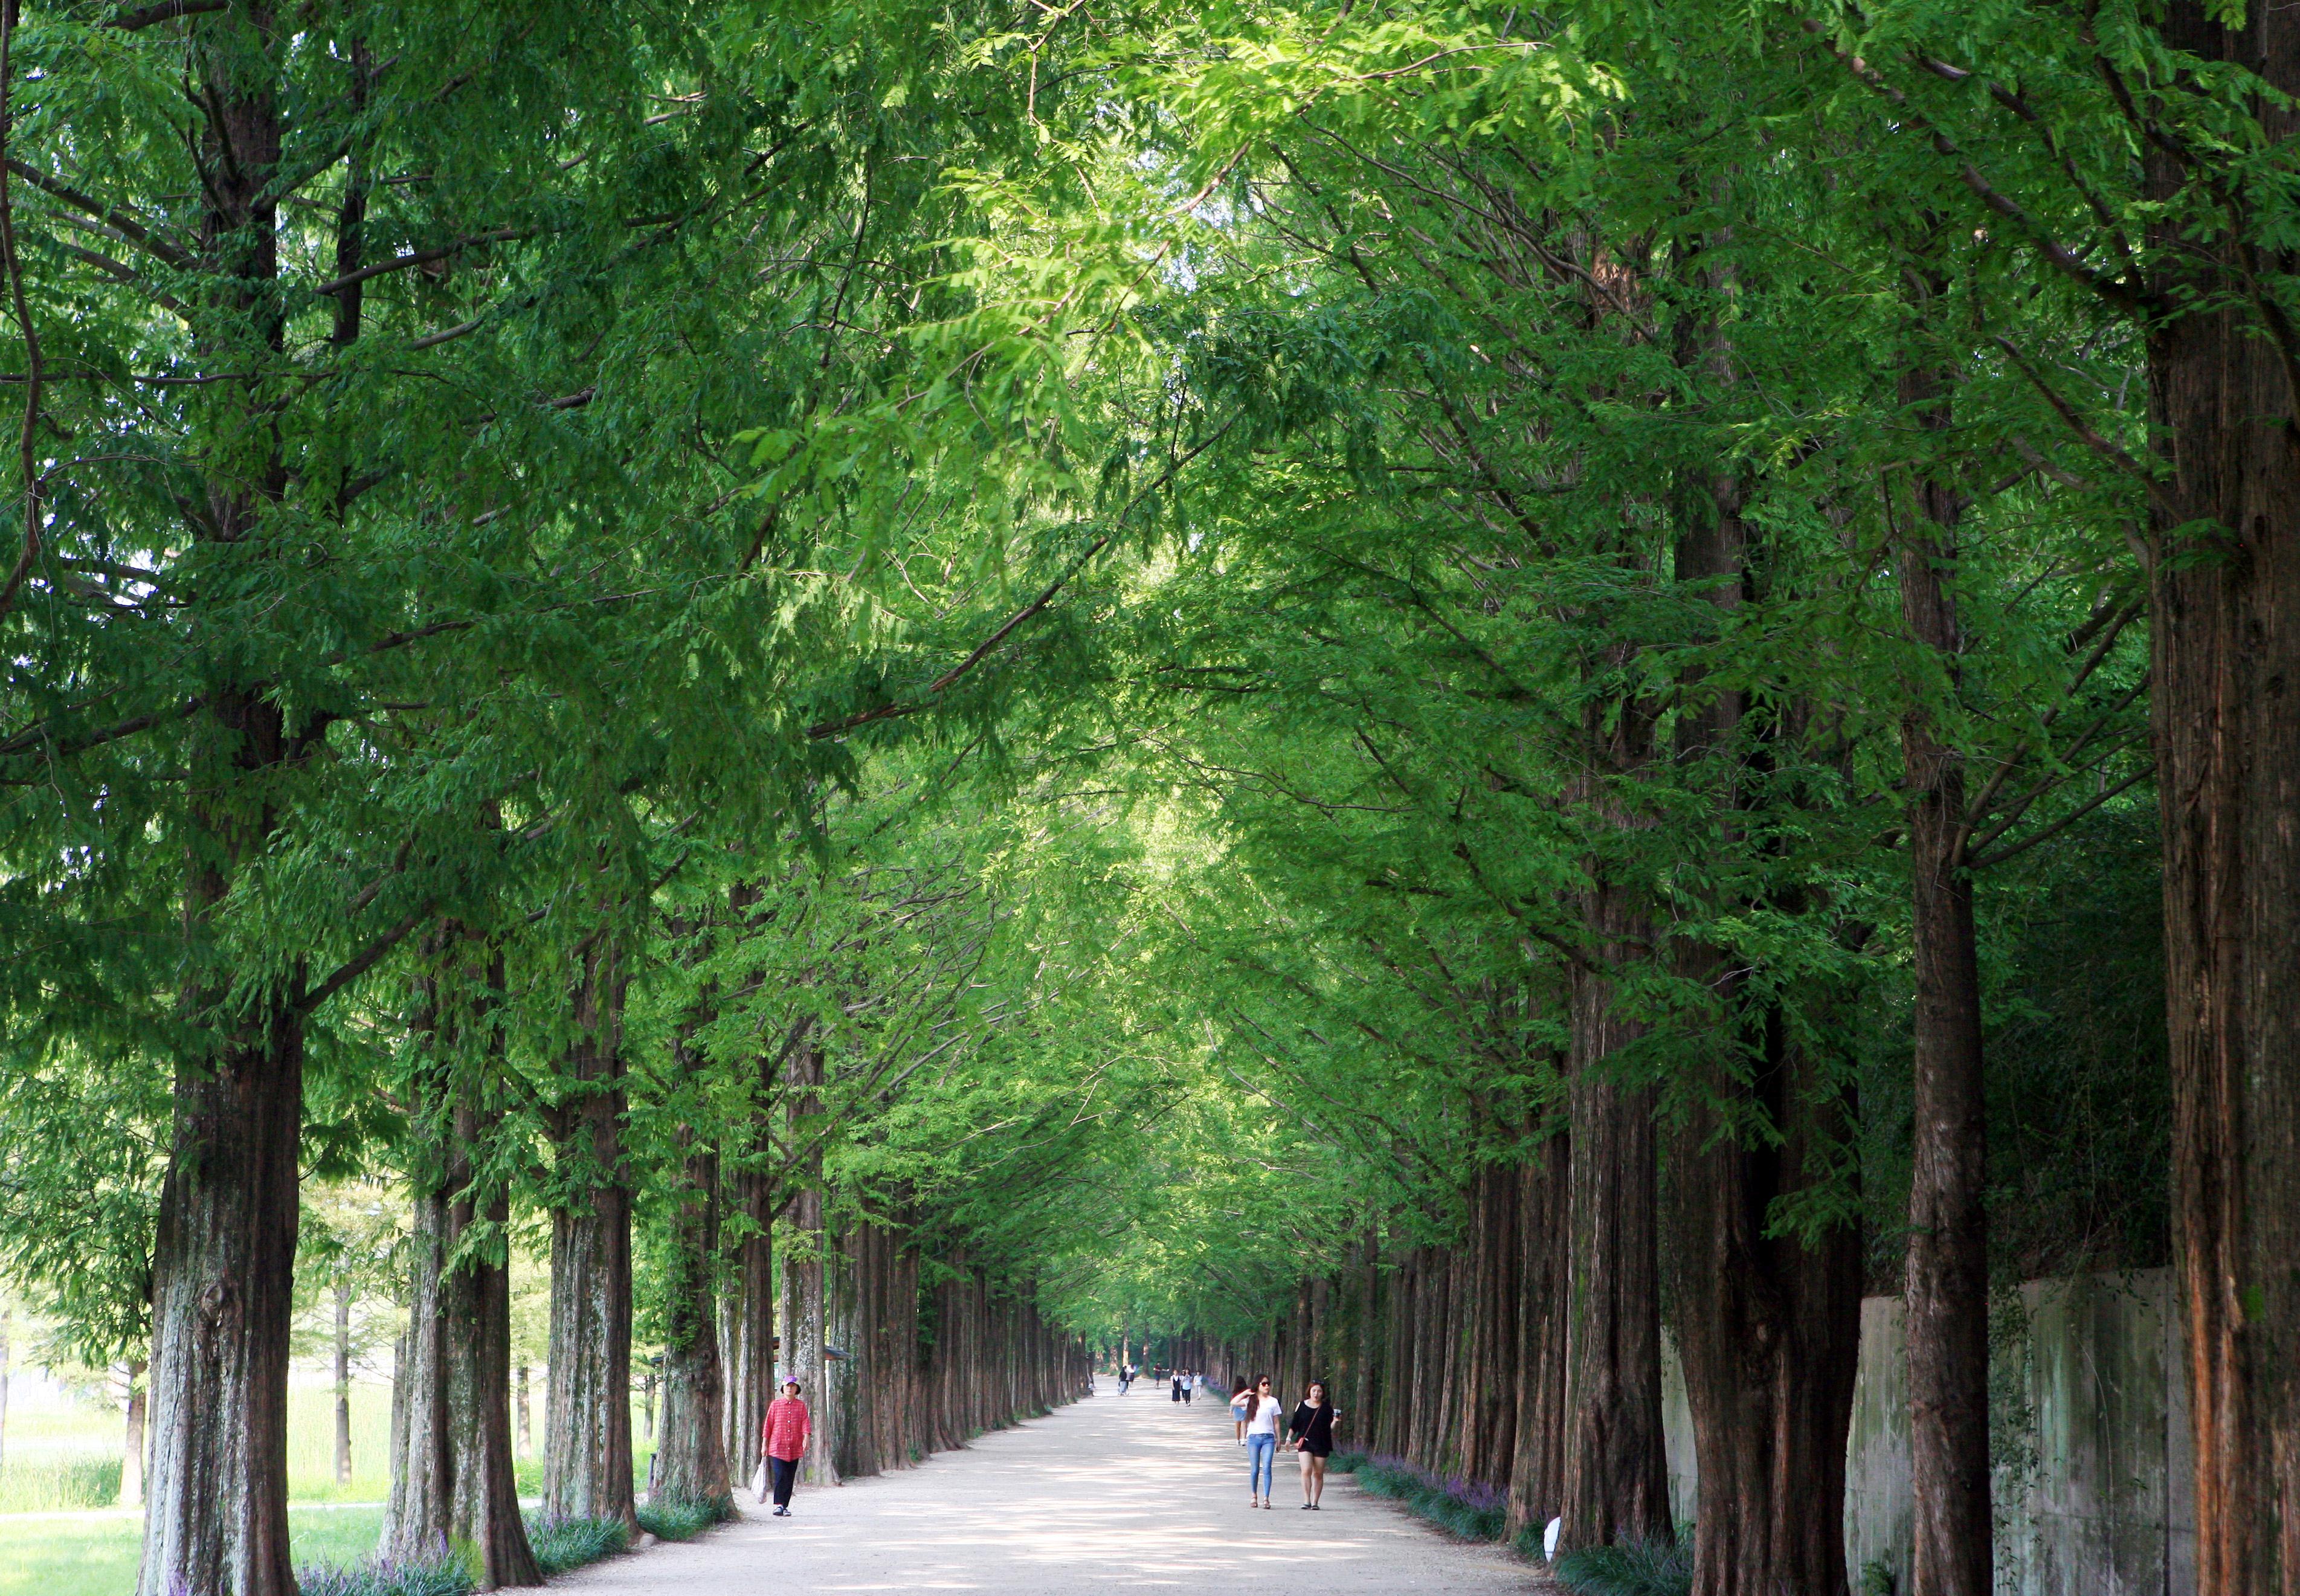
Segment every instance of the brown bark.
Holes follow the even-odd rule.
[[[631,1199],[621,1143],[624,1101],[620,1019],[623,979],[616,952],[604,939],[584,951],[573,1014],[578,1036],[565,1060],[567,1092],[549,1117],[554,1157],[549,1355],[543,1497],[546,1512],[558,1517],[615,1518],[637,1534],[629,1406],[631,1330]]]
[[[462,1044],[476,1039],[482,1069],[497,1066],[503,1040],[495,1020],[504,981],[500,959],[478,960],[479,943],[458,927],[448,927],[432,945],[483,984],[479,993],[459,992],[427,979],[420,1029],[433,1048],[419,1085],[429,1095],[418,1123],[429,1148],[414,1172],[414,1221],[410,1246],[410,1315],[395,1376],[393,1478],[380,1545],[388,1555],[412,1559],[437,1556],[452,1543],[472,1547],[482,1589],[538,1584],[543,1582],[519,1508],[510,1417],[510,1282],[503,1234],[510,1215],[507,1192],[476,1187],[476,1163],[499,1128],[500,1117],[476,1106],[486,1083],[472,1077],[473,1061],[456,1057]]]
[[[801,1476],[806,1484],[838,1484],[834,1451],[835,1418],[826,1348],[828,1247],[818,1154],[792,1174],[797,1188],[788,1206],[788,1244],[783,1266],[782,1351],[784,1372],[799,1377],[814,1420]],[[822,1079],[821,1053],[810,1043],[793,1055],[792,1093],[786,1109],[791,1141],[812,1135],[812,1118],[821,1111],[815,1090]]]
[[[288,1550],[285,1444],[293,1262],[299,1221],[298,1170],[303,1048],[301,1016],[276,1000],[258,1000],[257,1013],[229,1035],[211,1060],[188,1060],[177,1074],[174,1140],[154,1244],[152,1448],[139,1596],[169,1596],[184,1590],[234,1596],[294,1596]],[[213,885],[210,903],[221,897],[221,881],[206,872]]]
[[[718,1251],[718,1160],[714,1148],[690,1138],[690,1145],[679,1176],[667,1266],[662,1417],[651,1482],[650,1500],[731,1506],[730,1468],[724,1443],[725,1384],[714,1326],[716,1309],[713,1276]]]
[[[1522,1172],[1520,1186],[1521,1293],[1515,1398],[1518,1405],[1515,1454],[1510,1475],[1509,1528],[1512,1536],[1529,1525],[1542,1526],[1562,1512],[1565,1492],[1566,1377],[1570,1293],[1568,1265],[1571,1136],[1562,1128],[1546,1139],[1536,1160]]]
[[[1379,1229],[1370,1219],[1358,1244],[1354,1366],[1348,1394],[1337,1399],[1349,1405],[1346,1417],[1354,1451],[1371,1444],[1385,1384],[1380,1359],[1385,1318]],[[1229,1371],[1225,1370],[1224,1388],[1228,1384]]]
[[[1963,853],[1967,806],[1962,759],[1943,741],[1930,706],[1930,669],[1938,669],[1954,694],[1962,642],[1954,588],[1961,503],[1949,486],[1921,475],[1896,523],[1896,558],[1905,633],[1934,662],[1913,689],[1902,727],[1912,903],[1912,962],[1915,983],[1912,1158],[1905,1283],[1914,1524],[1911,1583],[1916,1596],[1990,1596],[1993,1559],[1988,1421],[1986,1132],[1979,972],[1971,880]],[[1948,401],[1934,378],[1920,366],[1903,378],[1903,398],[1921,427],[1936,432],[1950,423]]]
[[[1471,1478],[1506,1487],[1515,1459],[1522,1256],[1518,1227],[1522,1218],[1519,1169],[1488,1165],[1477,1176],[1472,1209],[1473,1272],[1477,1279],[1475,1316],[1462,1396],[1462,1473]]]
[[[508,1407],[511,1293],[508,1259],[497,1243],[493,1256],[472,1259],[448,1275],[443,1294],[446,1322],[462,1331],[450,1341],[446,1365],[454,1484],[451,1530],[455,1539],[477,1549],[482,1589],[543,1584],[520,1509]],[[509,1221],[508,1194],[497,1189],[483,1207],[472,1201],[467,1180],[447,1212],[450,1230],[459,1243],[478,1222],[500,1237]],[[492,1129],[467,1107],[457,1111],[458,1145],[474,1149]]]
[[[1701,1485],[1696,1534],[1694,1596],[1770,1596],[1778,1592],[1840,1596],[1848,1589],[1843,1536],[1846,1450],[1859,1349],[1862,1253],[1858,1226],[1834,1223],[1814,1236],[1776,1234],[1776,1204],[1819,1181],[1851,1129],[1850,1099],[1825,1066],[1789,1036],[1777,1012],[1758,1042],[1751,1080],[1722,1068],[1710,1073],[1711,1101],[1696,1105],[1678,1134],[1669,1181],[1674,1320],[1687,1384]],[[1779,1136],[1738,1136],[1714,1106],[1739,1097],[1736,1117],[1760,1116]]]
[[[1594,968],[1577,968],[1572,980],[1570,1105],[1572,1154],[1569,1167],[1567,1416],[1562,1545],[1580,1546],[1672,1537],[1662,1424],[1654,1090],[1621,1080],[1609,1060],[1642,1030],[1617,1009],[1612,982]],[[1648,939],[1646,927],[1613,890],[1599,887],[1590,918],[1607,960]]]
[[[748,1164],[731,1182],[731,1202],[745,1232],[733,1249],[727,1376],[730,1440],[729,1464],[735,1473],[746,1480],[762,1456],[761,1441],[766,1407],[774,1396],[776,1310],[772,1264],[772,1234],[775,1209],[773,1182],[767,1166],[773,1154],[770,1118],[779,1062],[772,1055],[762,1055],[754,1089],[752,1142]]]
[[[1696,1525],[1694,1596],[1842,1596],[1848,1590],[1843,1541],[1845,1454],[1858,1352],[1862,1253],[1858,1225],[1833,1223],[1814,1235],[1778,1234],[1778,1205],[1826,1181],[1854,1123],[1848,1086],[1832,1078],[1828,1060],[1791,1038],[1777,1004],[1752,1017],[1729,954],[1701,941],[1685,941],[1676,952],[1680,976],[1709,994],[1709,1005],[1696,1015],[1688,1108],[1675,1127],[1666,1192],[1671,1295],[1703,1493]],[[1675,553],[1676,578],[1724,624],[1746,599],[1743,484],[1722,470],[1708,483],[1707,503],[1689,506]],[[1741,804],[1743,695],[1714,682],[1694,681],[1696,693],[1678,727],[1678,760],[1691,782],[1706,785],[1729,830]],[[1713,335],[1688,353],[1721,382],[1733,380],[1727,346]]]
[[[304,972],[292,966],[241,999],[207,944],[241,863],[259,854],[276,828],[276,777],[303,755],[317,731],[292,726],[267,688],[220,667],[223,679],[204,694],[194,728],[184,925],[193,952],[182,1008],[204,1036],[178,1061],[171,1154],[153,1251],[152,1447],[138,1596],[293,1596],[286,1509],[285,1421],[293,1262],[297,1235]],[[194,329],[202,357],[232,361],[282,347],[275,179],[283,127],[271,73],[273,20],[269,6],[254,2],[192,35],[187,71],[199,83],[197,152],[204,197],[198,255],[212,283]],[[285,486],[279,457],[261,445],[218,446],[196,537],[217,544],[247,541]],[[221,431],[263,436],[261,424],[246,416],[224,419]],[[195,643],[207,641],[196,614],[187,629]]]
[[[2159,298],[2179,308],[2149,328],[2150,422],[2169,480],[2154,512],[2151,588],[2151,693],[2162,826],[2168,1021],[2172,1084],[2175,1258],[2181,1283],[2195,1468],[2198,1596],[2292,1596],[2300,1592],[2300,478],[2288,322],[2262,307],[2282,295],[2272,258],[2256,260],[2247,217],[2236,230],[2187,236],[2168,220],[2152,241],[2164,250]],[[2270,4],[2243,8],[2238,29],[2214,20],[2225,7],[2175,0],[2160,24],[2168,45],[2253,71],[2287,96],[2300,92],[2300,15]],[[2147,187],[2161,201],[2202,178],[2176,154],[2178,137],[2147,148]],[[2254,101],[2270,148],[2288,145],[2300,122],[2288,108]],[[2205,207],[2218,230],[2224,203],[2215,196]]]

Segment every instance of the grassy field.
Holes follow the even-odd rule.
[[[134,1587],[142,1525],[137,1515],[114,1512],[72,1517],[0,1517],[0,1596],[128,1596]],[[297,1565],[355,1562],[372,1552],[381,1526],[381,1507],[291,1509],[294,1557]]]
[[[0,1467],[0,1596],[127,1596],[133,1587],[141,1540],[141,1515],[116,1510],[124,1427],[117,1409],[21,1379],[15,1383],[5,1429],[5,1464]],[[334,1399],[331,1386],[300,1381],[290,1391],[288,1450],[293,1554],[297,1566],[357,1563],[375,1550],[388,1490],[391,1386],[382,1380],[355,1383],[351,1395],[353,1479],[340,1485],[334,1477]],[[541,1459],[521,1459],[518,1471],[522,1497],[540,1493]],[[643,1483],[651,1446],[635,1402],[632,1431],[638,1446],[638,1477]],[[532,1417],[540,1426],[542,1392],[537,1391]]]
[[[6,1462],[0,1469],[0,1514],[110,1507],[117,1502],[124,1427],[120,1413],[109,1408],[35,1387],[12,1403],[5,1434]],[[376,1502],[388,1491],[388,1437],[391,1396],[388,1382],[354,1383],[351,1401],[353,1478],[339,1485],[334,1475],[334,1395],[327,1385],[298,1384],[290,1390],[288,1449],[291,1500],[302,1502]]]

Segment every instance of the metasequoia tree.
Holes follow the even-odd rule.
[[[396,1359],[392,1488],[381,1538],[386,1555],[417,1561],[455,1542],[476,1548],[481,1581],[489,1587],[540,1584],[543,1579],[520,1515],[511,1423],[509,1188],[501,1171],[504,1118],[496,1101],[502,1089],[504,963],[469,927],[450,923],[427,942],[435,967],[419,993],[416,1121],[420,1124],[407,1327]]]
[[[2294,588],[2293,26],[2259,6],[1575,8],[1158,5],[1119,18],[1013,4],[858,8],[69,3],[0,8],[0,404],[16,443],[0,586],[0,1259],[75,1349],[152,1367],[143,1595],[287,1592],[287,1368],[304,1178],[388,1178],[414,1210],[385,1550],[412,1559],[468,1540],[489,1584],[534,1581],[512,1468],[510,1268],[549,1229],[546,1509],[638,1527],[656,1505],[726,1510],[780,1371],[806,1382],[819,1481],[899,1467],[1078,1394],[1087,1345],[1343,1394],[1344,1442],[1490,1488],[1512,1534],[1557,1520],[1571,1549],[1672,1535],[1660,1381],[1674,1337],[1703,1485],[1693,1578],[1703,1596],[1844,1591],[1843,1460],[1862,1288],[1905,1296],[1918,1592],[1983,1596],[1992,1580],[1990,1288],[2080,1267],[2175,1265],[2195,1427],[2199,1588],[2300,1595],[2295,1066]],[[2094,1045],[2079,997],[2162,971],[2166,1034]],[[2041,1078],[2123,1128],[2088,1173],[2029,1113]],[[633,1484],[635,1346],[662,1416],[646,1510]],[[2129,909],[2162,876],[2162,945]]]

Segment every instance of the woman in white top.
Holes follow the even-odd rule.
[[[1268,1376],[1259,1377],[1246,1399],[1246,1428],[1250,1475],[1250,1507],[1271,1509],[1269,1495],[1273,1484],[1279,1426],[1283,1417]]]

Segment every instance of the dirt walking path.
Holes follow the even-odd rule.
[[[1317,1514],[1300,1510],[1297,1466],[1280,1454],[1275,1509],[1247,1508],[1245,1454],[1234,1442],[1227,1409],[1211,1399],[1179,1407],[1147,1383],[1122,1399],[1106,1377],[1097,1395],[1017,1429],[982,1437],[964,1451],[936,1455],[920,1467],[799,1493],[791,1519],[774,1519],[739,1490],[745,1517],[691,1543],[662,1545],[553,1581],[554,1589],[652,1596],[811,1596],[817,1592],[992,1592],[997,1596],[1060,1596],[1065,1592],[1137,1589],[1169,1596],[1234,1596],[1250,1589],[1307,1592],[1318,1596],[1521,1592],[1551,1588],[1524,1564],[1496,1548],[1464,1544],[1336,1475]]]

